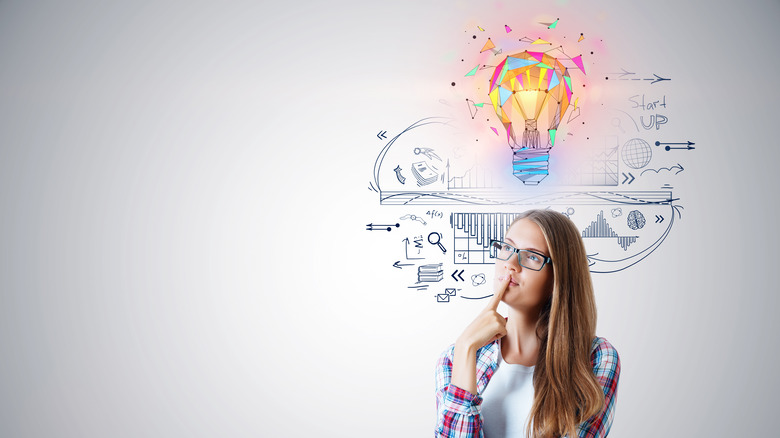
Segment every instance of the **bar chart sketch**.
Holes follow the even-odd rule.
[[[452,213],[450,217],[450,224],[454,232],[454,264],[492,264],[496,261],[489,256],[489,245],[491,240],[503,240],[505,232],[514,219],[520,214],[517,213]]]
[[[603,209],[597,216],[596,220],[592,221],[582,232],[582,238],[612,238],[617,240],[618,244],[622,247],[624,251],[627,251],[628,247],[637,240],[638,236],[619,236],[606,221],[604,217]]]

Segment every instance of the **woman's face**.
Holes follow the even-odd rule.
[[[506,275],[510,275],[511,280],[502,300],[511,307],[519,310],[534,311],[540,307],[550,296],[553,286],[553,273],[552,266],[547,262],[539,272],[520,266],[517,253],[505,261],[497,260],[495,266],[495,281],[496,287]],[[504,237],[504,242],[518,249],[533,250],[549,258],[550,254],[545,238],[539,226],[525,217],[512,225]]]

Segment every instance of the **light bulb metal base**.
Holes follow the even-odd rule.
[[[525,185],[537,185],[549,175],[549,155],[551,148],[532,148],[524,147],[513,152],[513,175],[521,181]]]

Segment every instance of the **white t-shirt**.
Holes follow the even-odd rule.
[[[507,437],[525,438],[525,429],[533,402],[534,393],[533,382],[534,366],[529,367],[517,364],[506,363],[501,354],[500,343],[498,350],[498,366],[482,395],[483,400],[481,406],[484,438]]]

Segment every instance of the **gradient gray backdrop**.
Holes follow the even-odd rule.
[[[772,436],[777,431],[778,293],[777,122],[780,3],[773,1],[600,1],[516,2],[464,1],[203,2],[165,0],[152,2],[0,2],[0,437],[238,437],[273,436],[406,437],[431,436],[434,419],[433,370],[435,359],[482,305],[437,306],[405,292],[404,280],[389,268],[394,247],[366,235],[363,225],[384,212],[366,186],[381,142],[374,136],[382,129],[395,134],[419,118],[441,114],[439,100],[453,76],[443,54],[459,48],[460,35],[469,23],[505,13],[508,23],[524,23],[527,10],[556,17],[587,17],[608,43],[613,57],[634,68],[672,76],[666,94],[674,97],[676,132],[698,143],[677,183],[685,195],[683,217],[663,246],[641,264],[618,274],[596,276],[600,335],[609,338],[622,355],[622,372],[613,437]]]

